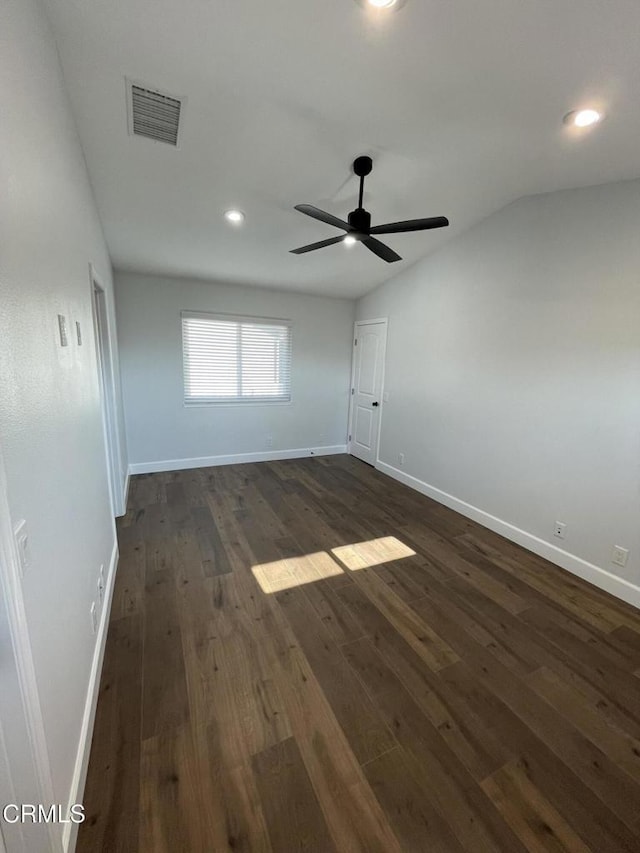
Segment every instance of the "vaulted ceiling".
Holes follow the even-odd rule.
[[[640,176],[640,62],[638,58],[640,6],[636,0],[411,0],[393,11],[369,10],[350,0],[45,0],[59,47],[63,68],[114,266],[120,269],[191,276],[351,297],[361,295],[498,208],[522,195]],[[452,222],[450,229],[389,237],[387,242],[403,256],[403,262],[390,267],[361,247],[334,246],[309,255],[293,256],[287,250],[338,233],[292,210],[295,203],[309,202],[343,217],[357,204],[357,184],[349,165],[359,153],[375,158],[364,202],[377,222],[445,214]],[[128,135],[124,76],[187,98],[179,148]],[[607,118],[597,128],[579,133],[562,125],[563,114],[586,105],[603,109]],[[247,215],[243,228],[230,227],[221,215],[229,207],[240,207]]]

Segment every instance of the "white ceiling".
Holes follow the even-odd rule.
[[[640,176],[639,44],[640,4],[633,0],[411,0],[394,13],[368,11],[348,0],[46,0],[114,267],[120,269],[211,278],[350,297],[359,296],[501,206],[521,195]],[[361,247],[334,246],[309,255],[291,256],[289,249],[339,233],[292,210],[295,203],[309,202],[343,217],[356,205],[357,182],[348,169],[354,156],[365,153],[374,156],[374,171],[367,182],[366,203],[376,223],[423,216],[448,215],[453,226],[442,231],[390,236],[386,241],[406,259],[392,266],[384,263]],[[124,76],[187,98],[180,149],[128,135]],[[563,127],[562,116],[571,109],[593,105],[603,107],[609,117],[598,128],[578,134]],[[225,209],[238,206],[248,217],[243,229],[232,229],[221,217]]]

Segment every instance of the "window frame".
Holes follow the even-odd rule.
[[[293,324],[290,319],[260,316],[230,314],[219,312],[196,311],[184,309],[180,313],[181,353],[182,361],[182,391],[183,407],[188,409],[204,407],[251,407],[274,406],[291,406],[293,401],[293,372],[292,368],[293,356]],[[187,399],[187,364],[185,347],[184,324],[185,319],[215,320],[239,324],[246,323],[270,327],[277,326],[288,328],[289,346],[289,392],[288,399],[263,397],[227,398],[216,399],[212,398],[201,398]]]

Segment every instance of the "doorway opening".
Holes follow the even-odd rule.
[[[114,517],[122,515],[125,511],[120,468],[121,453],[116,416],[115,375],[111,342],[109,316],[105,290],[92,265],[90,271],[92,294],[92,306],[98,376],[99,381],[104,438],[109,489],[112,513]]]

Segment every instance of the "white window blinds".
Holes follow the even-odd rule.
[[[184,383],[184,399],[186,404],[245,402],[288,402],[291,398],[291,326],[289,321],[280,320],[182,312]]]

